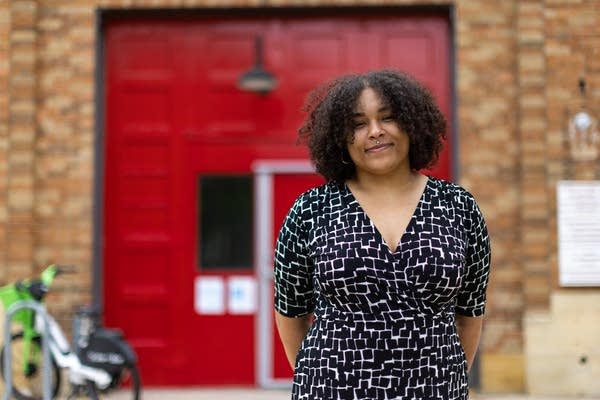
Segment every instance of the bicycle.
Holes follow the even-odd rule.
[[[14,313],[12,321],[21,325],[22,330],[11,333],[11,342],[12,396],[18,400],[41,400],[43,392],[42,383],[42,367],[50,367],[51,391],[53,399],[59,394],[61,383],[61,370],[66,370],[71,388],[68,399],[80,396],[86,396],[93,400],[98,400],[98,393],[105,393],[118,388],[127,387],[131,392],[133,400],[140,400],[141,381],[135,352],[120,330],[104,328],[99,321],[100,312],[89,308],[82,308],[76,312],[73,325],[73,346],[70,345],[56,320],[47,312],[47,331],[44,332],[44,322],[42,317],[30,309],[22,309]],[[41,273],[40,279],[19,281],[0,288],[0,299],[7,310],[12,304],[31,299],[45,308],[44,299],[56,276],[73,270],[69,268],[52,264]],[[41,346],[42,332],[46,333],[51,360],[42,360],[42,351]],[[6,340],[0,351],[0,369],[3,381],[5,377],[4,354],[6,350]]]

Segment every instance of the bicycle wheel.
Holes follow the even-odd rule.
[[[124,399],[141,400],[141,380],[139,371],[136,365],[128,365],[121,372],[119,376],[114,378],[112,387],[123,394],[118,397]]]
[[[37,400],[43,398],[43,367],[49,364],[42,364],[42,358],[41,337],[36,337],[32,339],[30,353],[38,355],[24,368],[24,348],[23,332],[18,332],[11,336],[11,342],[12,384],[13,388],[12,393],[17,400]],[[58,393],[61,382],[60,370],[57,365],[53,357],[51,355],[50,370],[51,392],[53,399]],[[4,379],[4,355],[7,347],[3,344],[0,354],[0,369],[2,373],[2,379]]]

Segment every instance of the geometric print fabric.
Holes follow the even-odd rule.
[[[430,177],[403,236],[392,252],[346,185],[331,182],[310,190],[298,197],[284,220],[275,248],[275,309],[284,316],[298,317],[313,313],[314,321],[301,346],[296,361],[292,399],[420,399],[468,399],[468,387],[465,357],[456,331],[455,315],[480,316],[484,314],[490,259],[490,245],[484,219],[472,195],[458,185]]]

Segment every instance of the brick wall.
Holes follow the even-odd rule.
[[[8,165],[8,118],[9,114],[8,110],[9,104],[8,84],[9,76],[9,64],[8,60],[10,45],[9,37],[11,24],[9,2],[8,0],[0,0],[0,281],[2,283],[6,274],[7,264],[7,257],[5,248],[7,232],[7,217],[8,213],[6,197],[7,193]]]
[[[3,268],[8,278],[18,271],[31,269],[32,262],[34,220],[33,211],[34,189],[33,169],[35,160],[34,151],[36,132],[36,46],[37,34],[36,30],[37,4],[31,1],[10,1],[4,8],[7,31],[6,33],[5,68],[7,72],[5,97],[8,101],[2,119],[3,142],[6,156],[3,160],[3,206],[5,207],[3,245],[5,267]]]
[[[565,114],[579,102],[577,79],[584,74],[588,84],[588,100],[598,114],[600,91],[600,9],[598,1],[571,0],[391,1],[234,0],[56,1],[0,0],[0,282],[30,275],[51,261],[65,261],[79,266],[79,273],[62,280],[52,303],[66,323],[72,305],[89,302],[91,284],[94,159],[94,71],[95,17],[96,8],[202,7],[306,5],[454,4],[456,8],[455,31],[460,183],[475,194],[485,214],[493,241],[493,271],[490,284],[488,313],[481,350],[483,388],[490,391],[525,390],[525,339],[523,321],[524,312],[549,310],[552,296],[557,290],[556,222],[555,185],[560,178],[600,178],[599,163],[571,163],[565,145]]]
[[[600,367],[597,346],[592,338],[597,337],[600,316],[595,308],[600,291],[593,289],[558,288],[557,224],[556,185],[559,180],[600,179],[600,161],[572,161],[568,150],[567,119],[584,104],[595,117],[600,116],[600,10],[598,1],[543,1],[544,25],[536,44],[542,51],[538,68],[545,78],[536,95],[539,105],[536,118],[542,131],[536,136],[540,138],[536,155],[523,156],[523,163],[536,164],[535,185],[525,188],[525,178],[522,182],[524,193],[530,199],[528,217],[523,217],[522,234],[528,236],[531,249],[523,261],[527,301],[525,311],[523,335],[525,339],[526,390],[534,393],[560,395],[599,396],[600,390],[597,378]],[[581,97],[578,87],[579,77],[584,77],[587,84],[587,96]]]

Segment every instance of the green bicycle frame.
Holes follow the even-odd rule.
[[[21,324],[23,331],[23,358],[24,362],[22,367],[25,374],[28,373],[33,361],[38,361],[40,356],[40,349],[30,345],[35,338],[41,336],[35,327],[35,312],[29,309],[25,309],[16,312],[12,317],[12,321]],[[14,284],[10,284],[0,288],[0,299],[6,311],[14,304],[27,300],[42,303],[43,299],[39,300],[35,298],[27,289],[31,286],[32,282],[28,280],[23,280],[20,285]],[[50,287],[59,270],[57,266],[52,264],[43,271],[40,276],[40,280],[46,287]]]

